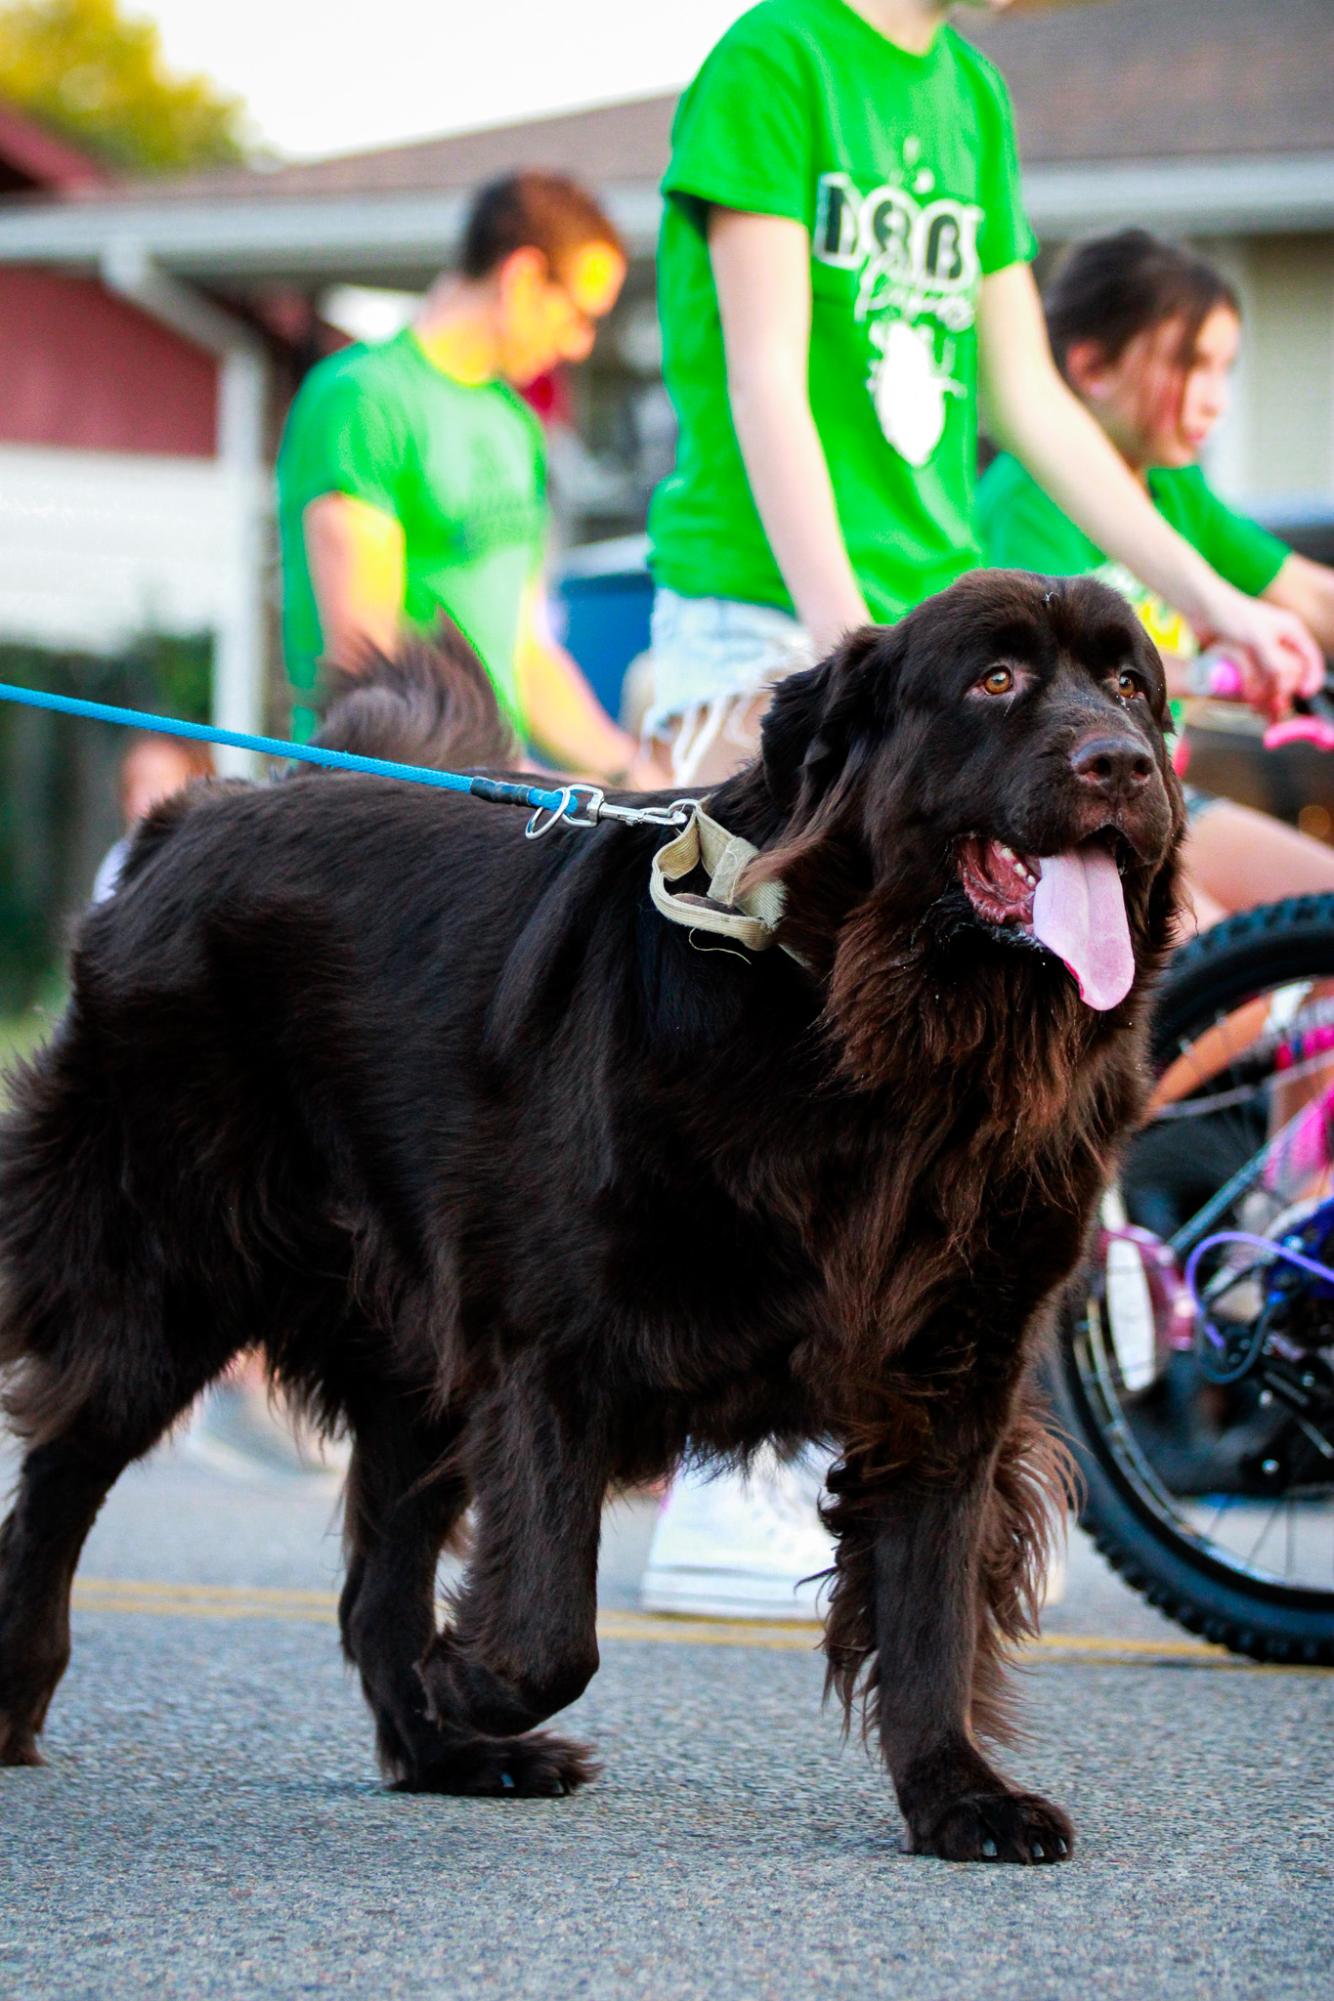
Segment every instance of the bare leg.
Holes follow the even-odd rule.
[[[719,714],[714,725],[706,718],[691,717],[689,731],[682,728],[686,719],[676,719],[662,738],[654,739],[653,752],[671,771],[671,783],[703,792],[722,782],[754,756],[759,744],[760,725],[773,691],[767,688],[762,694],[729,703]]]
[[[1189,825],[1184,848],[1184,865],[1188,881],[1195,894],[1201,930],[1221,916],[1293,895],[1334,893],[1334,849],[1266,814],[1223,799],[1213,803]]]
[[[1180,874],[1174,937],[1176,943],[1180,944],[1220,923],[1231,913],[1228,907],[1218,901],[1205,890],[1186,864]]]

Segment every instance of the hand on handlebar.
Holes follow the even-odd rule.
[[[1275,724],[1290,712],[1294,699],[1316,695],[1324,684],[1324,662],[1320,650],[1301,619],[1287,611],[1226,587],[1208,637],[1223,644],[1241,676],[1240,697]]]
[[[1303,693],[1298,699],[1305,713],[1290,716],[1272,724],[1263,737],[1264,748],[1277,749],[1293,743],[1307,743],[1326,751],[1334,751],[1334,681],[1322,681],[1319,688]],[[1190,662],[1191,693],[1223,701],[1247,699],[1246,676],[1243,664],[1221,649],[1209,649]],[[1251,703],[1263,714],[1269,714],[1263,700]],[[1263,698],[1265,684],[1258,683]]]

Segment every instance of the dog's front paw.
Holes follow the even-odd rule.
[[[1074,1834],[1071,1822],[1059,1807],[1037,1794],[999,1792],[967,1794],[928,1814],[916,1815],[908,1828],[910,1852],[956,1861],[1013,1862],[1023,1864],[1055,1863],[1068,1859],[1073,1852]]]

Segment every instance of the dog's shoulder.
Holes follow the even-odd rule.
[[[135,881],[166,845],[176,839],[184,825],[222,799],[251,794],[255,788],[239,779],[200,779],[186,786],[151,808],[134,830],[118,880],[120,887]]]

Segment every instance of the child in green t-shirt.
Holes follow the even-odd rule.
[[[1297,554],[1253,522],[1229,509],[1209,487],[1196,460],[1224,411],[1241,332],[1238,301],[1226,279],[1203,259],[1139,230],[1128,230],[1076,245],[1059,266],[1043,300],[1056,364],[1160,513],[1231,585],[1301,615],[1324,650],[1334,653],[1334,571]],[[978,491],[978,525],[988,564],[1051,575],[1098,574],[1130,596],[1164,655],[1170,693],[1179,700],[1209,692],[1220,650],[1200,651],[1188,620],[1107,554],[1048,497],[1012,455],[1002,454],[985,474]],[[1191,821],[1185,856],[1187,888],[1200,929],[1235,911],[1291,894],[1334,890],[1334,853],[1322,843],[1234,802],[1190,792]],[[1237,656],[1242,693],[1262,714],[1272,715],[1271,689]]]
[[[675,121],[658,262],[665,380],[679,419],[677,463],[651,505],[654,697],[645,733],[667,748],[678,784],[707,788],[752,750],[771,685],[871,618],[888,621],[978,563],[971,529],[979,384],[986,390],[991,428],[1090,535],[1185,610],[1198,630],[1231,642],[1282,703],[1318,682],[1323,664],[1298,618],[1239,593],[1163,520],[1053,365],[1029,264],[1035,245],[1023,212],[1009,98],[993,66],[945,23],[953,0],[764,0],[732,25],[683,97]],[[817,1617],[817,1575],[831,1558],[814,1509],[824,1467],[815,1460],[797,1469],[756,1468],[751,1481],[686,1473],[662,1513],[645,1574],[642,1599],[651,1609]],[[996,12],[1012,0],[971,0]]]
[[[1284,700],[1320,671],[1315,651],[1299,620],[1238,593],[1156,514],[1051,364],[1029,265],[1035,245],[1022,208],[1009,97],[992,64],[945,23],[953,0],[764,0],[732,25],[682,98],[675,123],[658,262],[665,379],[680,421],[677,466],[655,495],[649,520],[657,598],[654,629],[655,697],[647,729],[671,748],[678,781],[706,783],[725,774],[753,741],[768,685],[870,618],[887,621],[978,563],[971,525],[979,382],[985,386],[993,426],[1047,489],[1106,547],[1185,607],[1195,624],[1250,654]],[[993,11],[1038,0],[971,0]]]

